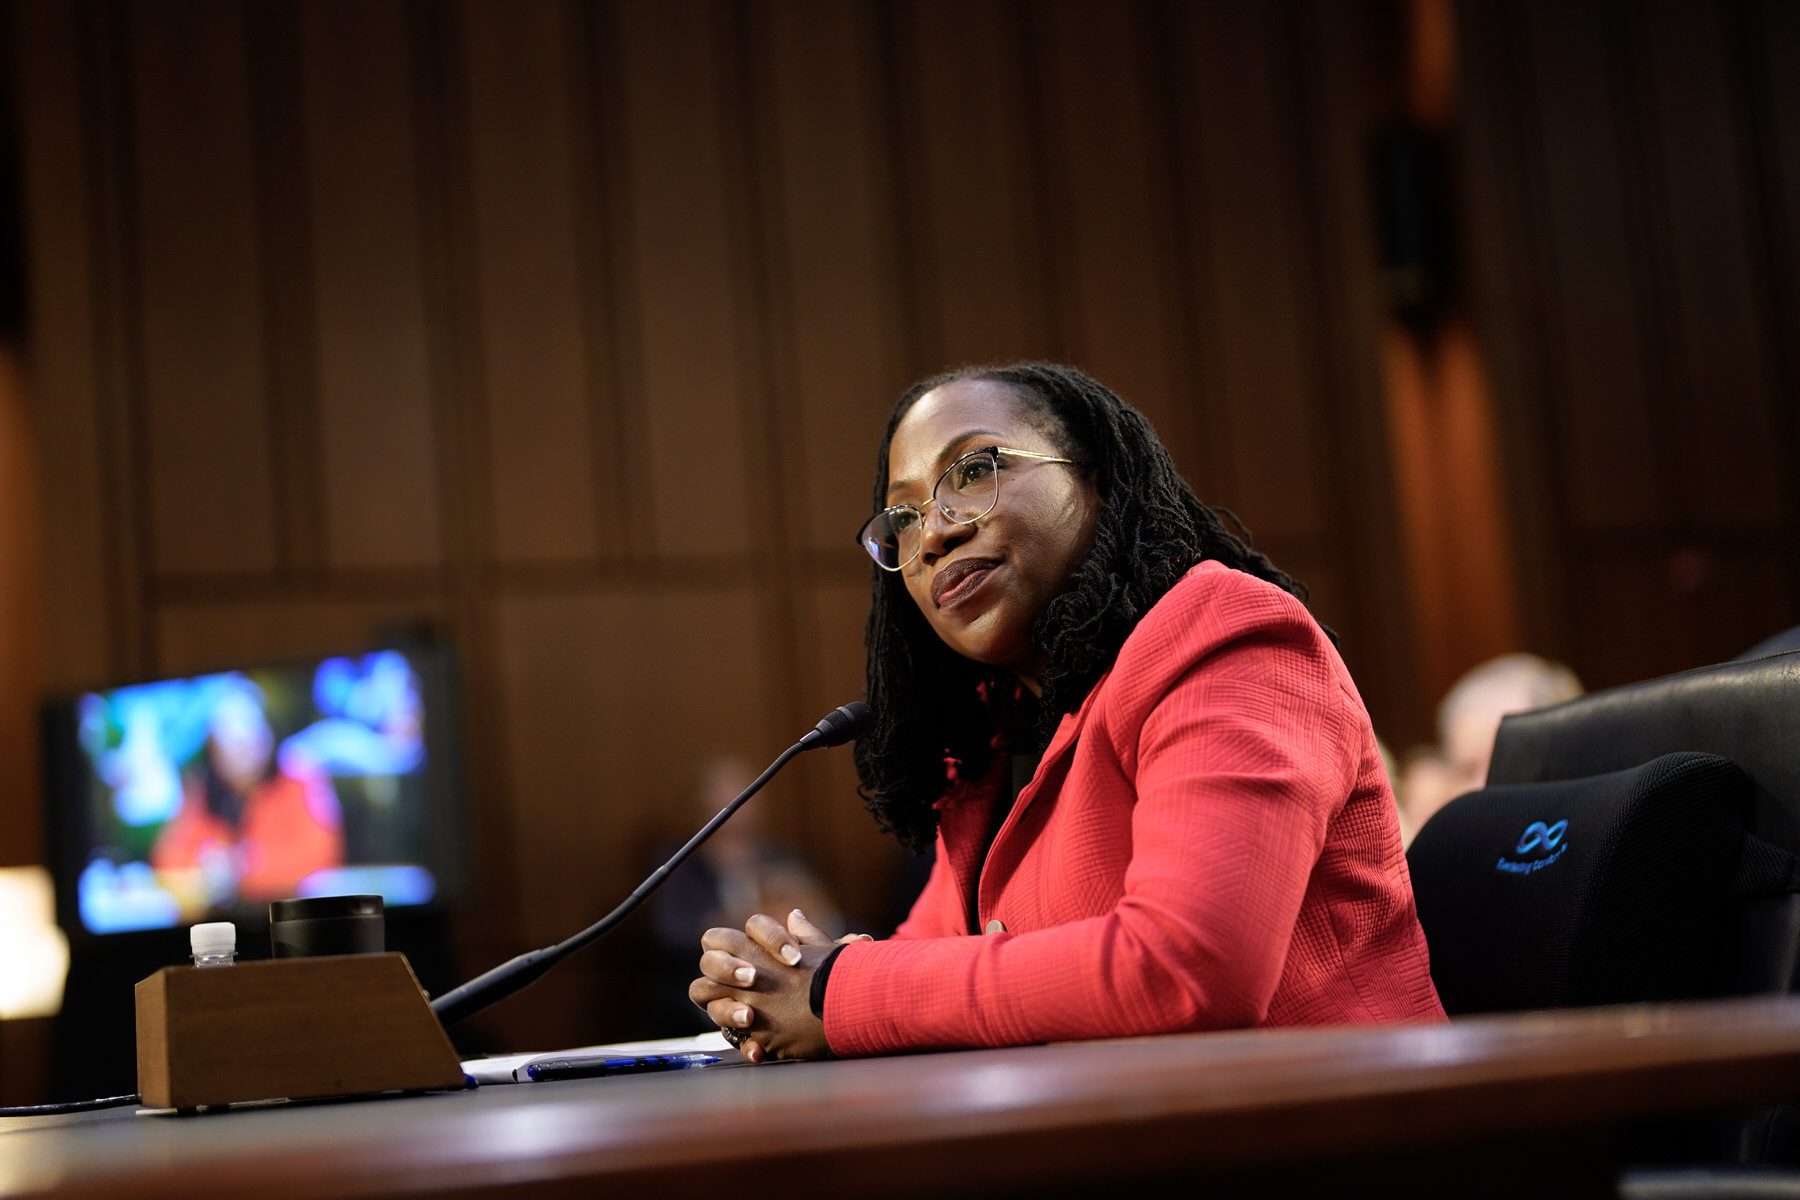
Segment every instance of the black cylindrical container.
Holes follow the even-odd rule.
[[[270,929],[273,956],[277,958],[368,953],[382,953],[385,948],[384,910],[382,897],[377,894],[283,899],[269,905]]]

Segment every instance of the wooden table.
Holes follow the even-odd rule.
[[[1780,998],[1475,1019],[1437,1027],[1252,1031],[482,1088],[475,1092],[254,1109],[184,1118],[122,1110],[79,1117],[0,1120],[0,1196],[217,1198],[512,1195],[823,1195],[1090,1194],[1100,1182],[1124,1180],[1193,1192],[1196,1183],[1353,1193],[1608,1194],[1616,1173],[1615,1133],[1630,1120],[1800,1096],[1800,1000]]]

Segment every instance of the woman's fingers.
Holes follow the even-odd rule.
[[[745,957],[752,944],[744,931],[730,928],[714,927],[705,931],[699,940],[704,951],[723,951],[728,954],[741,958]]]
[[[723,985],[745,988],[754,987],[757,972],[753,965],[734,955],[722,950],[706,950],[699,959],[700,971],[705,977]]]
[[[693,980],[689,985],[688,994],[691,1001],[697,1006],[704,1008],[713,1002],[723,999],[741,999],[735,990],[705,977]]]
[[[719,1027],[737,1030],[749,1029],[755,1021],[754,1009],[732,996],[713,1000],[705,1005],[705,1009],[710,1019]]]
[[[871,941],[875,940],[871,935],[864,933],[847,934],[836,940],[836,944],[844,944],[861,941]]]
[[[751,917],[746,924],[745,932],[752,940],[781,961],[795,966],[800,962],[801,954],[799,946],[783,925],[770,916],[760,913]],[[730,949],[720,945],[719,949]],[[703,938],[703,946],[707,944]]]
[[[756,1022],[756,1014],[753,1008],[734,995],[724,994],[725,989],[708,979],[697,979],[690,985],[689,994],[692,1001],[706,1012],[709,1019],[719,1027],[741,1032],[750,1029]],[[741,1055],[751,1063],[761,1063],[767,1056],[766,1048],[751,1038],[743,1037],[736,1045]]]
[[[796,908],[789,914],[787,921],[787,930],[794,939],[803,945],[829,945],[832,941],[828,933],[810,921],[800,909]]]

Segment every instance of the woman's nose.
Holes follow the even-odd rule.
[[[940,507],[933,504],[924,515],[921,528],[921,559],[927,566],[967,541],[975,533],[976,526],[972,523],[960,523],[949,520],[943,513]]]

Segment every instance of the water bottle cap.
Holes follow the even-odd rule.
[[[194,925],[190,931],[190,944],[193,955],[214,955],[235,952],[236,935],[235,926],[232,922],[213,922]]]

